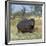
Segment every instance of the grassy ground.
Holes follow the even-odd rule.
[[[33,18],[35,18],[35,25],[34,32],[32,33],[27,32],[29,33],[22,33],[21,31],[19,34],[16,26],[17,25],[20,20],[21,22],[21,19],[20,18],[16,18],[13,20],[11,20],[11,28],[10,26],[11,34],[11,40],[29,40],[34,39],[38,39],[42,38],[42,24],[41,20],[42,22],[42,17],[38,18],[40,17],[38,16]],[[28,19],[31,19],[31,17],[28,17]]]

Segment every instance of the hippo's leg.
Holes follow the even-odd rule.
[[[22,31],[20,32],[24,33],[26,32]]]
[[[18,33],[22,32],[21,31],[18,27]]]

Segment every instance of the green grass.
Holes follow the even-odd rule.
[[[34,17],[35,19],[35,25],[34,32],[32,33],[27,32],[29,33],[21,33],[23,32],[18,33],[18,30],[16,26],[17,26],[17,24],[22,20],[19,18],[15,18],[13,21],[12,19],[10,25],[11,23],[10,31],[11,29],[11,40],[29,40],[34,39],[38,39],[42,38],[42,22],[41,24],[42,19],[41,18],[43,17],[38,18],[40,17]],[[31,17],[27,18],[30,19],[31,19]]]

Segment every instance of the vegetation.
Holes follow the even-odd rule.
[[[41,29],[42,29],[41,25],[42,27],[41,18],[42,20],[41,16],[39,20],[39,16],[38,16],[36,17],[35,18],[35,25],[34,32],[33,33],[29,33],[28,31],[28,33],[24,33],[24,35],[21,31],[19,34],[16,26],[17,24],[18,23],[22,20],[20,18],[16,18],[13,20],[11,20],[11,40],[25,40],[29,39],[27,40],[34,39],[38,39],[42,38],[42,32]],[[30,19],[32,17],[27,18]]]

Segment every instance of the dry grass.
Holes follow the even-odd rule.
[[[16,18],[13,20],[11,20],[11,29],[10,27],[11,33],[11,40],[29,40],[34,39],[38,39],[42,38],[42,24],[41,20],[42,22],[42,17],[38,18],[40,17],[38,16],[33,18],[35,18],[35,28],[33,33],[28,33],[30,32],[26,33],[25,33],[20,32],[19,34],[16,26],[19,21],[21,21],[21,19],[20,18]],[[30,19],[31,19],[31,17],[27,18]]]

